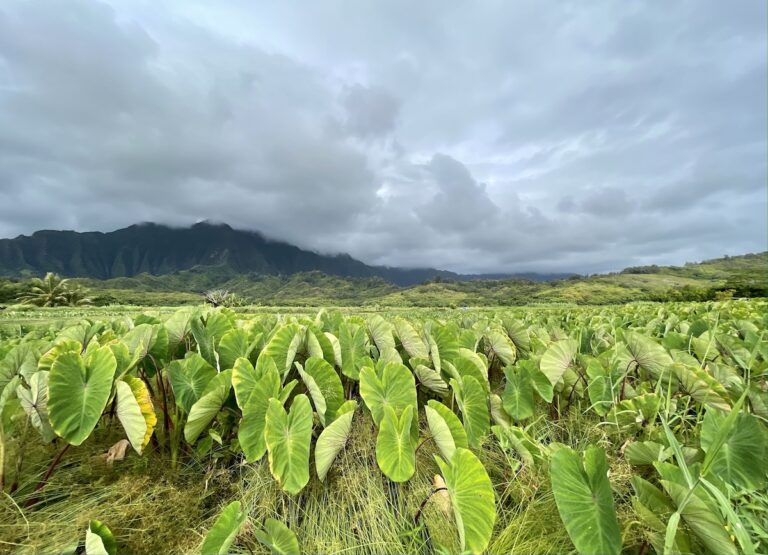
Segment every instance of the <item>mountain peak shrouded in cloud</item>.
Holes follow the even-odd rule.
[[[229,275],[263,275],[283,276],[306,272],[319,272],[329,275],[351,278],[377,278],[401,286],[409,286],[439,277],[457,280],[500,277],[462,275],[432,268],[399,268],[367,265],[343,253],[326,254],[301,249],[287,243],[270,239],[257,232],[234,229],[227,224],[202,221],[188,227],[171,227],[147,222],[108,232],[40,231],[13,239],[0,239],[0,276],[16,277],[53,271],[72,277],[107,279],[137,276],[141,274],[162,275],[189,270],[222,271]],[[528,279],[539,281],[568,277],[562,274],[524,275]]]
[[[766,10],[765,2],[564,3],[541,9],[537,2],[454,4],[441,2],[320,5],[190,2],[10,0],[0,4],[0,237],[13,237],[40,229],[109,230],[148,220],[182,228],[203,220],[222,222],[320,252],[346,252],[369,265],[446,268],[461,273],[539,271],[593,272],[646,264],[670,264],[767,249]]]

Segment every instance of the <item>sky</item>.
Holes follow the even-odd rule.
[[[768,249],[767,2],[756,0],[541,2],[537,0],[300,2],[206,1],[3,0],[0,4],[0,238],[44,229],[111,230],[147,220],[182,227],[208,218],[322,252],[346,252],[368,263],[474,272],[556,271],[601,272],[641,264],[674,264]]]

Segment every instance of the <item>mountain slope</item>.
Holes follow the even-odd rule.
[[[405,269],[369,266],[345,254],[324,255],[302,249],[284,242],[272,241],[255,232],[236,230],[224,224],[199,223],[189,228],[172,228],[155,224],[140,224],[110,232],[39,231],[29,236],[0,240],[0,275],[13,276],[35,274],[53,271],[66,276],[105,279],[135,276],[141,274],[162,275],[202,266],[225,266],[237,273],[254,273],[266,275],[290,275],[301,272],[316,271],[343,277],[379,277],[399,285],[411,285],[439,276],[456,279],[460,277],[453,273],[432,269]]]

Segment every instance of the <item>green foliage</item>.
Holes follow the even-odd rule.
[[[269,456],[269,464],[272,474],[286,492],[296,494],[303,489],[309,480],[309,463],[310,443],[312,432],[312,410],[308,399],[304,394],[296,396],[291,406],[290,412],[286,412],[281,402],[275,399],[269,399],[265,420],[265,438]]]
[[[116,365],[115,357],[107,347],[93,349],[84,356],[76,353],[66,352],[58,356],[52,364],[48,380],[48,389],[49,393],[48,410],[51,425],[56,434],[72,445],[79,445],[88,438],[98,423],[110,397]]]
[[[87,289],[67,279],[63,279],[57,274],[49,272],[42,278],[34,278],[30,280],[25,293],[19,295],[18,300],[25,304],[41,307],[76,306],[92,305],[92,300],[88,297],[89,293]]]
[[[392,406],[386,404],[377,437],[376,450],[376,457],[379,467],[388,478],[395,482],[403,482],[411,478],[415,470],[415,448],[411,436],[411,427],[414,417],[414,407],[410,405],[406,406],[399,415]]]
[[[242,506],[240,501],[234,501],[223,509],[211,528],[206,535],[201,548],[201,555],[226,555],[247,518],[247,514],[243,511]]]
[[[481,553],[487,548],[496,518],[496,512],[493,486],[482,464],[472,452],[466,449],[458,448],[449,462],[436,458],[450,496],[451,504],[459,535],[461,550],[467,550],[472,553]]]
[[[766,302],[731,300],[719,303],[635,304],[622,307],[450,311],[424,310],[361,312],[186,309],[174,314],[164,311],[44,309],[0,315],[0,452],[5,506],[0,502],[0,517],[12,525],[0,527],[0,541],[48,553],[81,539],[91,507],[110,506],[107,516],[122,550],[147,531],[159,533],[160,523],[112,517],[168,487],[200,487],[189,507],[197,507],[193,527],[237,492],[253,518],[237,535],[237,550],[293,552],[299,541],[308,552],[353,551],[366,544],[382,552],[566,552],[623,551],[756,553],[768,550],[764,529],[766,474],[768,364]],[[60,512],[73,522],[49,530],[79,530],[54,544],[36,526]],[[118,478],[141,489],[118,495],[109,488]],[[195,535],[188,534],[178,551],[189,552]],[[87,494],[71,478],[77,472]],[[77,508],[62,512],[64,500]]]
[[[584,452],[583,459],[577,453],[566,446],[553,453],[550,471],[552,487],[561,518],[579,553],[599,555],[620,554],[622,545],[620,530],[615,511],[611,488],[608,478],[608,467],[603,449],[591,447]]]

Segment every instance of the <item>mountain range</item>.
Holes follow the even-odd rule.
[[[464,275],[432,268],[402,268],[368,265],[346,254],[327,255],[303,249],[287,243],[267,238],[258,232],[234,229],[226,224],[202,222],[186,228],[177,228],[151,223],[138,224],[110,232],[88,232],[44,230],[10,239],[0,239],[0,275],[10,277],[37,275],[52,271],[68,277],[79,277],[103,280],[148,274],[157,276],[203,267],[226,267],[231,273],[287,276],[307,272],[318,271],[328,275],[349,278],[379,278],[399,286],[410,286],[437,278],[464,281],[479,279],[523,278],[535,281],[546,281],[565,278],[574,274],[502,274]]]

